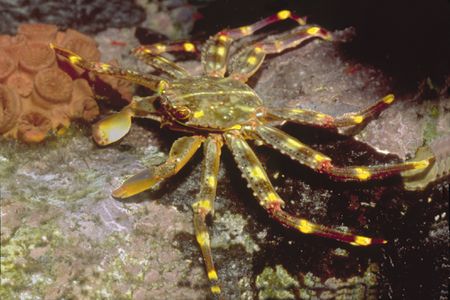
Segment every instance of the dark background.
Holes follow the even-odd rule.
[[[277,12],[282,9],[290,9],[299,15],[308,17],[308,23],[316,23],[330,30],[342,29],[353,26],[356,30],[356,35],[354,39],[345,45],[346,54],[363,62],[374,65],[393,77],[396,87],[410,89],[416,87],[419,81],[428,77],[439,85],[443,83],[450,70],[450,4],[448,0],[414,1],[402,0],[388,1],[390,0],[374,1],[346,0],[339,1],[321,0],[307,0],[297,1],[281,0],[277,1],[269,0],[252,1],[232,0],[210,2],[200,10],[203,17],[195,25],[193,35],[204,33],[212,34],[225,27],[237,27]],[[193,1],[193,3],[200,3],[205,1]]]

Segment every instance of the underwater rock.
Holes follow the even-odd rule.
[[[2,1],[1,6],[2,16],[0,19],[0,33],[15,34],[14,29],[25,20],[30,23],[50,23],[55,24],[64,29],[73,28],[86,33],[95,33],[110,27],[123,27],[136,25],[145,19],[144,10],[132,1],[110,0],[97,0],[93,1],[89,0],[75,1],[59,1],[53,0],[49,1],[35,0],[30,1]]]
[[[158,41],[152,39],[162,35],[173,39],[187,38],[193,27],[195,22],[199,17],[196,6],[192,5],[189,0],[163,1],[159,1],[137,0],[136,2],[144,8],[146,16],[145,21],[140,24],[140,34],[143,39],[141,42],[148,44]],[[151,37],[151,41],[147,39]]]
[[[358,276],[354,276],[349,278],[329,278],[322,282],[320,277],[310,272],[299,276],[301,284],[301,287],[299,291],[300,299],[361,299],[372,300],[379,299],[377,290],[379,289],[378,283],[379,269],[376,264],[370,264],[364,272]]]

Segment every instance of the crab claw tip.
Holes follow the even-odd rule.
[[[119,140],[125,136],[129,131],[131,127],[131,115],[128,111],[124,110],[120,112],[107,117],[104,119],[93,125],[93,137],[95,141],[98,145],[104,146],[115,142]]]
[[[126,190],[125,190],[121,187],[118,188],[112,192],[112,196],[115,198],[122,199],[127,197],[126,194]]]

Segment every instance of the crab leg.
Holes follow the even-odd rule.
[[[159,55],[163,53],[170,52],[188,52],[193,53],[198,52],[198,46],[191,42],[186,41],[184,42],[174,42],[162,43],[158,43],[147,45],[143,45],[136,48],[131,52],[136,53],[143,53],[155,55]]]
[[[261,29],[267,26],[272,24],[283,20],[290,19],[296,22],[300,25],[306,25],[306,18],[302,18],[288,10],[282,10],[277,13],[252,24],[251,25],[243,26],[233,29],[224,30],[219,33],[225,34],[234,39],[237,39],[248,36]]]
[[[411,161],[402,163],[387,165],[357,166],[342,167],[334,166],[330,157],[312,149],[302,143],[295,138],[287,134],[280,130],[273,127],[261,125],[255,128],[256,133],[260,139],[268,145],[272,146],[281,152],[317,171],[327,174],[336,180],[345,181],[365,181],[371,179],[378,179],[394,175],[407,170],[425,169],[432,162],[434,158],[429,158],[418,161]]]
[[[348,113],[335,118],[330,115],[308,110],[293,108],[270,108],[266,115],[269,120],[284,121],[284,120],[306,125],[312,125],[322,127],[334,128],[357,125],[377,116],[382,111],[388,107],[394,100],[394,95],[389,94],[384,97],[372,105],[358,112]]]
[[[132,53],[139,59],[145,63],[164,72],[169,75],[173,78],[184,78],[189,76],[188,71],[171,61],[159,55],[155,54],[153,50],[152,45],[148,46],[141,46],[136,48],[132,50]],[[161,47],[165,47],[159,44],[157,44]],[[189,43],[183,43],[186,44],[191,44]]]
[[[192,206],[194,214],[194,227],[197,241],[200,247],[205,264],[206,270],[211,286],[211,290],[213,294],[220,294],[220,288],[218,284],[218,277],[213,262],[210,244],[210,239],[206,223],[206,218],[208,214],[214,215],[214,200],[216,195],[217,177],[219,169],[221,149],[223,142],[221,136],[209,136],[204,143],[204,157],[201,178],[201,183],[200,190],[197,196],[197,201]]]
[[[127,198],[151,188],[165,179],[175,175],[192,157],[203,142],[205,137],[199,136],[186,136],[178,139],[174,142],[170,151],[169,156],[165,163],[160,165],[143,171],[133,176],[127,180],[117,189],[113,192],[113,196],[117,198]]]
[[[229,49],[233,39],[226,34],[218,33],[207,41],[204,46],[201,53],[201,60],[205,73],[210,76],[215,77],[222,77],[225,75]]]
[[[306,40],[313,38],[321,38],[327,40],[331,40],[331,36],[330,33],[319,27],[314,26],[310,27],[301,27],[295,28],[289,32],[280,36],[275,39],[258,42],[239,51],[232,59],[230,67],[230,77],[244,82],[258,70],[264,59],[266,54],[279,53],[287,49],[295,47]]]
[[[290,18],[301,25],[305,25],[306,21],[287,10],[282,10],[276,14],[259,21],[251,25],[239,27],[239,28],[223,30],[210,38],[206,43],[202,51],[201,59],[206,73],[207,74],[214,77],[223,77],[226,71],[226,67],[228,56],[229,48],[232,41],[252,34],[256,31],[273,23]]]
[[[286,226],[297,230],[305,234],[311,234],[326,237],[357,246],[366,246],[374,244],[384,244],[388,241],[381,239],[370,238],[332,229],[324,226],[313,223],[305,219],[296,217],[286,212],[282,209],[284,202],[276,192],[261,164],[255,154],[241,135],[237,132],[229,132],[225,134],[226,144],[231,150],[240,170],[254,192],[254,194],[259,200],[260,205],[274,218]]]
[[[160,84],[163,82],[163,78],[156,76],[148,74],[142,74],[138,72],[131,70],[123,69],[109,64],[97,62],[92,62],[86,60],[80,56],[69,50],[58,47],[50,43],[50,47],[53,48],[56,53],[67,58],[71,64],[92,72],[99,75],[110,75],[118,78],[122,78],[137,84],[141,85],[150,89],[154,91],[159,91]]]

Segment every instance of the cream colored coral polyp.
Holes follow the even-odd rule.
[[[16,70],[17,66],[17,61],[16,61],[7,53],[3,51],[0,51],[0,82],[4,81],[5,80]]]
[[[24,36],[27,40],[32,41],[38,41],[48,43],[54,40],[58,31],[57,26],[49,24],[38,23],[30,24],[25,23],[19,26],[17,31],[19,36]]]
[[[15,126],[16,123],[21,110],[21,103],[18,99],[17,95],[12,89],[5,85],[0,84],[0,110],[1,108],[0,117],[0,133],[6,132]]]
[[[51,48],[47,44],[40,42],[34,42],[30,43],[26,43],[26,46],[21,48],[18,53],[19,57],[19,64],[21,68],[25,71],[34,74],[43,69],[55,66],[56,62],[56,57],[54,53]]]

